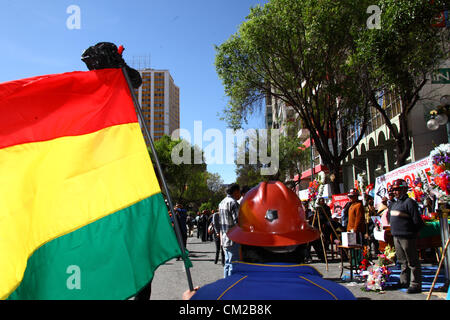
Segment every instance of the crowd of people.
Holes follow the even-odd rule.
[[[197,229],[196,238],[203,242],[214,241],[216,248],[215,264],[218,264],[219,258],[227,271],[231,260],[233,256],[233,244],[228,239],[226,234],[229,228],[235,225],[237,220],[239,209],[239,204],[246,192],[251,189],[246,185],[242,189],[236,184],[229,186],[227,196],[219,205],[219,208],[215,210],[204,210],[200,211],[194,216],[188,214],[181,204],[177,204],[174,209],[179,222],[185,248],[187,237],[194,237],[194,229]],[[173,219],[170,210],[168,215]],[[222,207],[222,215],[219,214],[221,210]]]
[[[421,292],[420,263],[415,242],[423,222],[418,204],[407,195],[408,187],[404,180],[398,179],[392,185],[389,191],[389,197],[384,197],[380,205],[375,209],[373,198],[354,189],[348,191],[348,200],[339,217],[334,217],[324,198],[319,199],[315,208],[307,201],[301,202],[295,193],[280,182],[264,182],[250,190],[246,187],[241,189],[238,184],[232,184],[227,190],[227,195],[221,202],[218,209],[210,212],[204,210],[194,218],[185,219],[186,236],[193,236],[194,225],[198,228],[197,237],[203,241],[216,241],[216,265],[221,255],[221,261],[224,267],[224,278],[201,288],[185,292],[184,299],[240,299],[244,297],[248,299],[354,299],[353,295],[344,287],[324,279],[316,270],[305,265],[312,262],[311,247],[313,247],[318,259],[323,262],[329,246],[340,241],[341,232],[350,232],[356,234],[357,243],[370,247],[369,253],[377,256],[379,242],[374,238],[375,223],[372,217],[378,216],[384,225],[390,225],[397,254],[397,261],[401,266],[400,283],[396,286],[408,288],[408,293]],[[279,286],[283,286],[283,290],[273,290],[274,282]],[[324,289],[316,292],[317,287]],[[237,286],[238,282],[246,286]],[[267,284],[271,289],[264,289]],[[276,296],[270,292],[277,292]]]

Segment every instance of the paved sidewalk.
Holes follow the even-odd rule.
[[[220,263],[220,258],[218,264],[214,264],[215,252],[215,246],[214,242],[203,242],[195,236],[188,238],[187,248],[190,253],[190,258],[194,266],[190,270],[194,286],[201,286],[214,281],[223,277],[223,267]],[[174,259],[163,265],[157,269],[152,285],[152,291],[151,300],[180,300],[183,292],[188,289],[187,280],[183,262]],[[310,265],[318,270],[326,278],[346,286],[355,296],[358,300],[426,300],[429,291],[418,294],[409,294],[400,290],[390,290],[383,293],[369,292],[365,292],[361,290],[364,284],[354,280],[353,282],[343,281],[339,278],[341,272],[340,267],[340,260],[335,257],[334,261],[329,261],[328,266],[328,272],[326,269],[326,264],[313,261]],[[434,291],[430,300],[445,300],[447,293]],[[344,274],[350,275],[348,270],[344,270]]]

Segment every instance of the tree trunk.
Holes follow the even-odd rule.
[[[407,114],[403,112],[399,116],[400,128],[397,138],[396,136],[397,156],[397,167],[400,167],[406,164],[406,160],[410,155],[412,144],[409,133],[408,118]]]
[[[339,194],[343,192],[340,187],[340,185],[342,182],[342,175],[340,171],[340,165],[330,165],[329,170],[330,170],[330,174],[334,174],[335,178],[334,177],[334,181],[330,181],[331,192],[334,196],[334,194]]]

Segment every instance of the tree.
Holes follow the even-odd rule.
[[[204,200],[208,202],[203,202],[200,206],[199,210],[201,211],[206,209],[210,211],[218,209],[219,204],[224,197],[225,199],[226,193],[223,181],[219,174],[215,173],[211,173],[207,172],[207,186],[208,190],[206,199]]]
[[[220,202],[225,198],[226,194],[226,188],[225,188],[223,179],[221,178],[219,174],[215,173],[208,173],[207,185],[209,190],[210,190],[209,202],[211,203],[211,209],[217,209]]]
[[[366,11],[369,1],[297,0],[272,0],[265,5],[252,8],[246,21],[242,23],[237,32],[225,42],[216,48],[216,69],[223,82],[229,101],[225,114],[225,119],[232,128],[239,128],[255,110],[259,107],[266,96],[273,96],[278,100],[293,108],[309,131],[323,162],[336,177],[332,185],[332,193],[339,193],[341,179],[340,164],[358,144],[362,138],[367,125],[369,102],[362,86],[364,79],[359,65],[350,59],[355,50],[355,39],[361,30],[366,27]],[[362,129],[356,140],[349,142],[348,136],[350,128],[358,124]]]
[[[302,168],[310,164],[310,148],[304,148],[304,146],[298,138],[296,134],[298,130],[296,130],[296,126],[290,122],[286,127],[287,135],[282,135],[280,138],[279,154],[280,154],[279,170],[278,174],[279,176],[279,180],[286,179],[286,177],[290,177],[298,175],[299,179],[292,185],[293,190],[301,182],[300,178],[302,174],[303,169]],[[291,132],[294,131],[294,134]]]
[[[420,98],[420,92],[428,80],[431,71],[444,59],[449,58],[448,43],[448,34],[441,29],[432,26],[433,21],[443,10],[444,1],[402,0],[382,0],[377,2],[382,12],[380,29],[363,29],[357,41],[357,53],[355,57],[365,68],[367,77],[365,85],[371,105],[381,114],[395,141],[397,152],[397,166],[403,166],[410,154],[412,144],[408,118]],[[393,125],[390,116],[378,102],[377,95],[381,92],[393,92],[400,98],[401,106],[401,111],[399,115],[399,129]]]
[[[191,154],[187,158],[190,162],[177,164],[172,161],[172,155],[174,148],[180,145],[180,143],[188,144],[188,142],[180,139],[176,140],[172,140],[169,136],[165,135],[154,143],[158,157],[171,197],[173,201],[185,204],[192,202],[200,202],[208,197],[207,178],[206,163],[194,164],[194,155],[195,147],[189,145],[182,150],[189,150]],[[149,150],[153,163],[154,167],[156,167],[151,151]],[[161,181],[159,181],[161,186]]]
[[[257,154],[258,142],[258,136],[252,136],[246,138],[242,145],[238,146],[238,154],[244,155],[243,160],[245,161],[239,161],[239,157],[235,160],[236,168],[235,172],[237,177],[236,182],[241,186],[246,185],[252,187],[258,184],[263,181],[270,181],[270,176],[262,175],[261,172],[263,165],[257,158],[251,158],[250,153]]]
[[[237,183],[243,185],[254,186],[263,181],[277,180],[285,182],[290,176],[301,175],[302,169],[302,165],[307,164],[310,162],[308,149],[304,149],[304,147],[296,135],[295,125],[289,123],[286,127],[286,135],[280,135],[279,142],[277,159],[278,165],[278,169],[274,175],[265,175],[261,173],[261,168],[265,167],[259,160],[255,163],[251,163],[249,155],[250,152],[256,152],[252,148],[259,146],[259,143],[252,144],[248,138],[245,142],[244,145],[239,147],[240,152],[245,152],[245,163],[239,163],[235,161],[236,165]],[[267,141],[262,142],[266,145],[270,154],[274,151],[269,147],[273,144]],[[299,179],[292,187],[294,188],[300,181]],[[267,138],[258,136],[258,139],[265,139]]]

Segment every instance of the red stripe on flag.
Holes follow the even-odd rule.
[[[74,72],[36,77],[8,82],[0,84],[0,148],[26,143],[44,141],[66,136],[73,136],[91,133],[111,126],[128,123],[137,122],[137,118],[129,90],[121,69],[105,69],[86,72]]]

